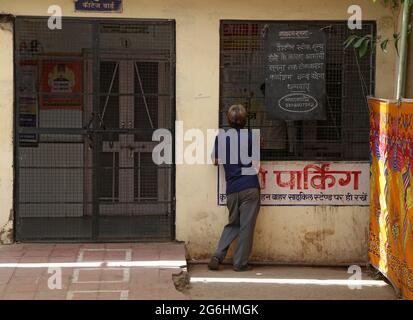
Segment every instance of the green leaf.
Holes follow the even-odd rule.
[[[371,52],[374,53],[375,53],[377,48],[376,49],[378,41],[376,40],[372,40],[370,47],[371,45]]]
[[[358,48],[362,45],[366,38],[364,37],[366,36],[362,37],[358,40],[355,42],[354,47],[354,48]]]
[[[400,35],[397,33],[396,33],[394,34],[393,35],[395,48],[397,53],[398,56],[399,54],[399,43]]]
[[[345,49],[346,49],[359,37],[356,35],[352,35],[350,36],[346,39],[344,43]]]
[[[365,39],[360,46],[359,51],[359,57],[361,58],[365,56],[367,52],[369,47],[370,39]]]
[[[387,48],[389,40],[390,39],[387,39],[383,40],[380,44],[381,48],[383,52],[387,53]]]

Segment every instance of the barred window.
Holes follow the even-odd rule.
[[[377,33],[375,21],[364,22],[361,30],[348,30],[347,21],[301,21],[297,22],[265,21],[226,21],[221,21],[220,34],[220,127],[227,128],[226,112],[232,104],[243,104],[249,112],[248,127],[260,129],[262,139],[261,160],[367,160],[369,155],[369,114],[366,96],[374,95],[375,79],[375,55],[373,51],[360,58],[353,48],[344,49],[344,42],[350,34],[364,35]],[[326,120],[298,121],[266,120],[265,97],[265,40],[262,35],[268,23],[276,23],[282,27],[317,28],[323,29],[327,36],[326,59]]]

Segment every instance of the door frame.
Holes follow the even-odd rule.
[[[20,181],[19,158],[19,135],[27,131],[20,129],[19,116],[18,91],[16,89],[19,83],[18,70],[19,59],[17,49],[17,35],[16,20],[21,20],[26,19],[47,21],[48,16],[41,16],[19,15],[14,17],[13,24],[13,40],[14,72],[15,76],[13,80],[14,84],[13,137],[14,137],[13,148],[13,240],[24,242],[84,242],[85,240],[91,242],[107,242],[109,239],[100,239],[96,233],[98,229],[98,221],[99,203],[98,199],[93,199],[92,208],[92,227],[91,238],[85,239],[84,238],[58,239],[53,238],[47,239],[41,238],[37,239],[27,238],[20,232],[19,223],[20,219],[19,212],[19,200]],[[173,35],[170,40],[171,47],[170,60],[170,77],[171,81],[169,91],[171,95],[170,99],[171,131],[173,142],[173,150],[175,150],[175,132],[176,110],[176,23],[175,19],[152,19],[130,18],[102,18],[71,16],[62,16],[63,21],[70,21],[87,22],[91,24],[93,29],[92,36],[94,36],[92,48],[92,58],[94,62],[98,62],[99,38],[99,26],[106,23],[125,24],[148,23],[149,25],[170,24]],[[176,239],[176,174],[175,155],[173,151],[173,163],[171,166],[171,186],[170,190],[171,196],[170,239],[171,241]],[[68,128],[73,133],[87,135],[87,128]],[[93,100],[93,110],[99,109],[99,97],[95,93],[92,98]],[[93,197],[95,197],[96,191],[99,182],[95,173],[92,183],[94,187]],[[110,239],[109,242],[130,242],[132,239]],[[47,133],[53,131],[46,128],[37,128],[39,133]],[[93,84],[93,92],[99,92],[99,82]],[[98,71],[98,65],[94,63],[93,75]],[[149,241],[157,241],[155,238]],[[94,148],[95,152],[100,151]]]

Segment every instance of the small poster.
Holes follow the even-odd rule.
[[[18,90],[19,119],[19,127],[25,127],[36,128],[38,125],[38,100],[36,88],[38,80],[38,67],[36,62],[28,61],[23,61],[20,66],[20,84]],[[38,136],[34,133],[21,133],[19,136],[19,142],[23,145],[30,145],[37,144]]]
[[[80,61],[48,60],[42,63],[41,78],[41,109],[76,109],[81,110],[83,98],[82,93],[82,62]]]

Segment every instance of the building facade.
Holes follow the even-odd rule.
[[[268,172],[266,179],[268,193],[263,190],[263,205],[257,223],[253,254],[255,260],[288,263],[329,264],[366,263],[369,217],[368,195],[369,125],[366,95],[393,97],[397,54],[391,47],[387,53],[378,51],[359,58],[350,50],[344,50],[343,42],[351,33],[347,26],[349,1],[247,1],[142,1],[122,0],[119,12],[82,11],[73,0],[25,2],[27,1],[0,1],[1,24],[0,33],[0,117],[2,121],[0,140],[0,237],[2,244],[17,241],[184,241],[192,258],[205,259],[212,252],[227,218],[222,180],[215,167],[203,164],[154,165],[151,154],[157,142],[152,141],[152,132],[160,127],[170,130],[186,149],[191,143],[175,125],[175,121],[182,123],[182,132],[191,128],[206,130],[226,126],[224,114],[227,107],[235,102],[245,104],[250,112],[249,127],[260,129],[265,141],[261,157]],[[324,120],[282,121],[265,118],[265,89],[265,29],[273,27],[323,30],[327,37],[325,56],[326,112]],[[358,2],[363,11],[363,28],[359,34],[393,35],[393,25],[389,12],[380,6],[366,0]],[[62,9],[62,29],[51,30],[48,25],[48,7],[56,5]],[[304,178],[309,167],[324,175],[322,186]],[[337,189],[324,178],[329,169],[342,177],[335,176]],[[287,176],[292,172],[301,172],[302,185]],[[357,192],[346,202],[350,186]],[[408,90],[412,88],[413,79],[409,79]]]

